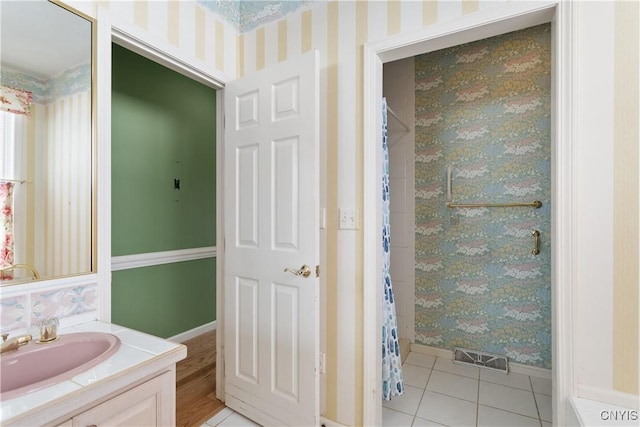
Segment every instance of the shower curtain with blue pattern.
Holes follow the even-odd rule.
[[[383,97],[382,108],[382,149],[383,153],[382,172],[382,213],[383,273],[382,330],[382,365],[383,399],[390,400],[392,396],[398,396],[403,394],[404,390],[397,324],[394,296],[390,274],[390,235],[389,176],[389,161],[387,127],[387,101]]]

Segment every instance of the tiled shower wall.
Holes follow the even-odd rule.
[[[388,115],[389,159],[390,211],[391,230],[390,234],[391,252],[391,265],[390,270],[395,298],[399,337],[414,340],[414,282],[413,241],[414,219],[413,215],[414,143],[415,98],[414,89],[414,81],[415,75],[413,58],[406,59],[385,64],[383,72],[383,95],[387,98],[388,108],[392,109],[409,129],[408,131],[392,116]]]
[[[550,25],[546,24],[516,32],[419,56],[415,60],[416,133],[415,148],[415,276],[415,342],[447,349],[460,347],[508,355],[512,361],[544,368],[551,368],[550,157],[550,76],[551,70]],[[446,172],[448,165],[453,167],[453,200],[460,203],[489,202],[493,203],[542,201],[543,207],[446,209]],[[541,254],[532,255],[533,244],[532,229],[541,231]]]

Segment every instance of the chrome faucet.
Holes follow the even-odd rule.
[[[26,335],[15,337],[7,340],[9,334],[2,334],[2,343],[0,347],[0,354],[2,354],[13,351],[17,350],[21,346],[25,345],[32,340],[32,336],[28,334]]]

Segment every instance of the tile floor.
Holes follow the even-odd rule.
[[[455,364],[450,360],[414,352],[410,352],[403,366],[405,392],[403,396],[395,397],[390,401],[383,401],[383,426],[531,426],[544,427],[551,426],[552,417],[551,406],[551,380],[513,373],[507,375],[483,369]]]
[[[225,406],[225,408],[203,424],[199,427],[261,427],[257,424],[229,408]]]
[[[483,369],[455,364],[450,360],[414,352],[410,352],[403,366],[403,373],[405,384],[405,395],[383,402],[382,419],[384,427],[417,426],[467,426],[550,427],[552,419],[551,404],[551,380],[513,373],[507,375]],[[200,427],[254,427],[259,425],[228,408],[225,408]]]

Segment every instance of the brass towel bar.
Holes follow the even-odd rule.
[[[493,207],[532,207],[537,209],[542,206],[542,202],[536,200],[530,203],[459,203],[447,202],[446,207],[450,209],[457,208],[470,208]]]
[[[3,182],[10,182],[22,184],[27,183],[32,183],[32,181],[26,180],[20,180],[10,179],[0,178],[0,181]]]
[[[494,207],[532,207],[537,209],[542,207],[542,202],[536,200],[529,203],[453,203],[452,184],[452,175],[453,169],[451,165],[448,165],[446,173],[446,177],[447,181],[446,186],[446,207],[450,209],[457,208],[471,208]]]

